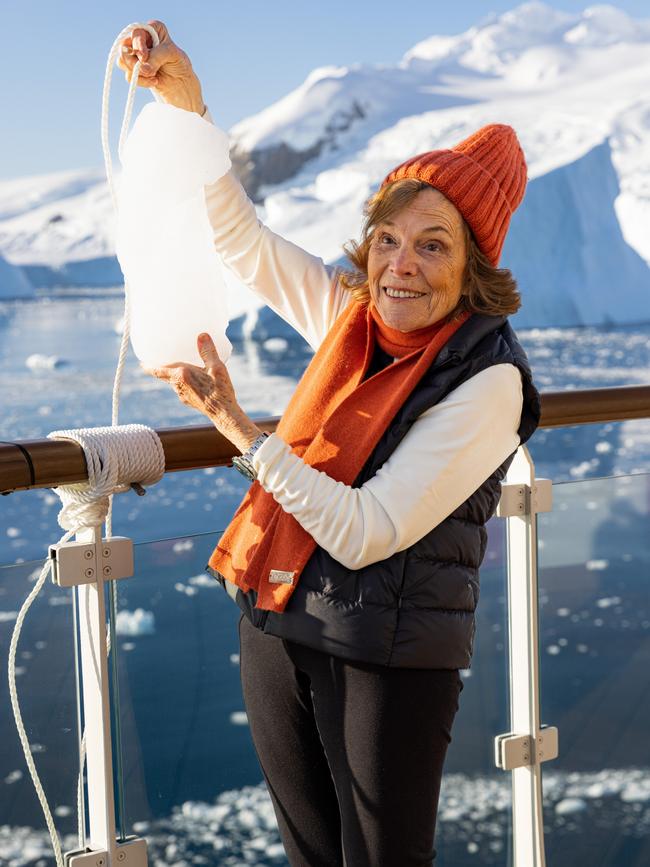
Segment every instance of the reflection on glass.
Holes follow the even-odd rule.
[[[134,578],[118,582],[117,638],[119,645],[120,693],[127,831],[147,837],[151,861],[191,863],[194,857],[211,864],[286,865],[273,811],[251,741],[241,694],[237,625],[240,610],[203,568],[219,536],[213,533],[136,545]],[[463,673],[464,684],[443,780],[436,843],[440,865],[508,865],[510,861],[510,775],[494,768],[493,738],[508,729],[507,677],[507,626],[505,618],[505,524],[497,519],[489,524],[490,541],[484,562],[473,664],[471,670]]]
[[[471,668],[462,673],[464,686],[460,699],[460,709],[455,720],[442,783],[436,835],[437,860],[444,867],[466,867],[470,865],[510,867],[512,861],[511,844],[511,776],[494,765],[494,737],[509,730],[507,590],[506,544],[505,521],[494,518],[487,524],[489,541],[481,571],[481,594],[477,612],[475,645]]]
[[[54,586],[48,578],[28,613],[22,629],[16,655],[17,690],[24,724],[36,765],[64,851],[77,848],[77,785],[79,761],[73,631],[72,590]],[[9,645],[17,614],[43,568],[42,561],[0,567],[0,657],[4,674],[0,681],[0,730],[2,734],[0,757],[0,864],[25,865],[54,863],[52,849],[43,814],[26,766],[10,703],[6,673]]]
[[[542,721],[559,728],[559,758],[543,766],[547,863],[553,867],[586,863],[593,867],[641,867],[650,863],[650,743],[647,736],[650,707],[648,676],[650,669],[650,475],[635,475],[554,485],[554,511],[538,516],[539,543],[540,643]]]
[[[118,583],[117,639],[119,644],[120,696],[126,821],[127,831],[147,837],[150,863],[177,863],[203,857],[208,864],[285,864],[274,815],[248,731],[240,688],[237,625],[240,611],[204,568],[220,534],[214,533],[135,545],[135,577]]]

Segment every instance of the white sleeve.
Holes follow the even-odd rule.
[[[270,307],[304,337],[314,349],[318,347],[342,310],[351,300],[351,295],[338,282],[339,269],[326,267],[322,260],[274,233],[260,222],[252,202],[231,171],[216,182],[205,187],[205,199],[215,247],[225,265]],[[207,109],[203,117],[210,123],[211,118]]]
[[[359,488],[352,488],[307,465],[276,433],[269,436],[253,457],[260,484],[335,559],[350,569],[358,569],[383,559],[414,544],[459,507],[519,446],[518,430],[523,402],[522,377],[514,364],[498,364],[476,374],[419,417],[390,457],[372,478]]]

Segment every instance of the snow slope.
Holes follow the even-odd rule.
[[[650,20],[636,20],[610,5],[590,6],[578,15],[560,12],[540,2],[528,2],[500,16],[493,15],[458,36],[431,36],[412,48],[397,65],[317,68],[294,92],[230,130],[235,152],[263,169],[269,153],[274,156],[274,181],[284,148],[290,154],[281,183],[265,184],[263,170],[257,180],[265,202],[260,214],[271,228],[329,261],[340,259],[342,243],[359,232],[363,203],[391,167],[414,153],[454,144],[485,123],[504,122],[514,125],[527,157],[530,183],[524,203],[514,218],[501,263],[516,272],[525,302],[520,324],[546,325],[650,321]],[[0,251],[11,263],[22,265],[34,285],[115,283],[110,200],[100,174],[87,171],[0,183]],[[236,312],[254,311],[258,302],[236,286]]]

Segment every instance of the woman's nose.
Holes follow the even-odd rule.
[[[391,269],[396,276],[411,276],[415,274],[417,270],[417,266],[415,260],[415,256],[412,250],[403,244],[395,250],[390,263]]]

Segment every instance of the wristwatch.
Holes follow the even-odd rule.
[[[240,456],[236,456],[232,458],[232,465],[243,475],[251,481],[257,480],[257,474],[252,462],[253,457],[269,435],[267,432],[263,432],[252,444],[246,452]]]

